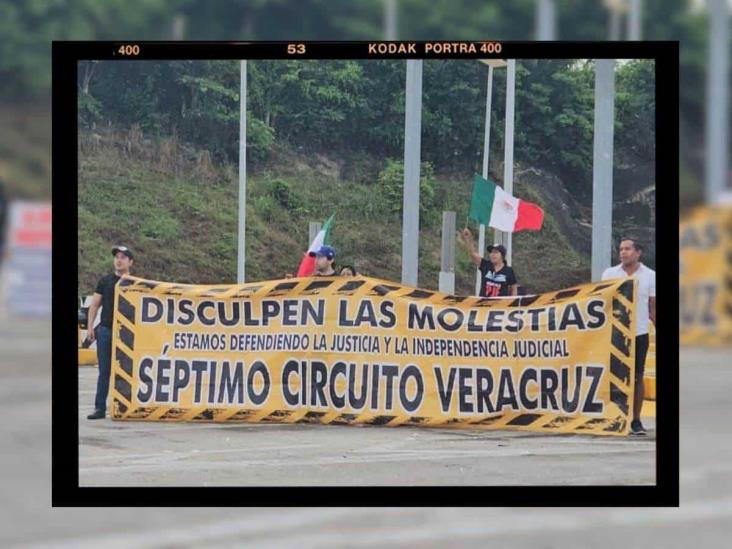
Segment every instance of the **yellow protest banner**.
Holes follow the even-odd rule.
[[[234,285],[194,286],[124,277],[117,286],[113,338],[112,418],[124,420],[231,421],[300,423],[440,426],[609,435],[627,435],[633,403],[635,282],[628,279],[589,284],[540,295],[494,299],[453,296],[366,277],[301,278]]]
[[[732,345],[732,207],[699,207],[688,214],[680,223],[680,248],[679,329],[680,343],[685,344],[716,345]]]

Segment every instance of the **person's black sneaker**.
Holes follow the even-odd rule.
[[[106,416],[105,411],[101,410],[95,410],[93,413],[87,416],[87,419],[92,420],[98,419],[102,419]]]
[[[630,435],[637,436],[646,436],[647,433],[640,420],[632,420],[630,428]]]

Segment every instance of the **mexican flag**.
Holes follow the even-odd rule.
[[[487,225],[504,232],[516,232],[524,230],[540,230],[543,224],[544,212],[538,205],[516,198],[505,191],[495,183],[476,174],[474,178],[473,192],[469,217],[481,224]]]
[[[333,221],[334,215],[331,215],[326,221],[321,229],[317,234],[310,245],[309,249],[305,253],[298,270],[297,277],[304,277],[311,276],[315,271],[315,253],[321,246],[330,244],[329,238],[331,226]]]

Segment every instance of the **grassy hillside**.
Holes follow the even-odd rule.
[[[134,274],[154,279],[194,283],[224,283],[236,280],[237,184],[235,166],[212,166],[205,155],[186,150],[170,139],[139,147],[127,137],[84,136],[80,145],[79,204],[79,295],[91,292],[97,278],[111,268],[110,247],[116,243],[125,243],[138,252]],[[401,215],[381,192],[376,182],[386,160],[362,158],[346,163],[316,155],[307,156],[280,150],[265,169],[249,174],[247,195],[246,280],[279,278],[295,270],[308,243],[308,221],[321,221],[333,212],[336,216],[332,237],[342,263],[355,263],[360,273],[386,279],[400,280]],[[569,246],[568,235],[562,234],[550,211],[541,232],[514,234],[514,265],[521,282],[534,292],[569,286],[589,278],[589,258],[582,257]],[[471,190],[471,173],[450,177],[435,177],[433,203],[421,215],[419,286],[437,288],[440,257],[441,210],[456,210],[459,228],[465,225]],[[456,293],[473,293],[475,274],[466,254],[458,248],[456,262]],[[516,194],[541,203],[540,191],[520,181],[515,182]]]
[[[48,103],[5,105],[0,106],[0,178],[6,185],[6,191],[9,197],[45,200],[51,199],[51,123],[50,99]]]

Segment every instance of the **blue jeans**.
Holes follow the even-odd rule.
[[[110,380],[112,335],[111,329],[100,325],[95,328],[98,364],[98,376],[95,400],[95,410],[101,410],[106,412],[106,406]]]

